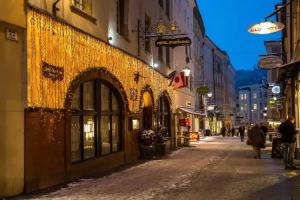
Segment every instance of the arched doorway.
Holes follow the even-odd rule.
[[[146,130],[151,130],[153,127],[153,101],[151,93],[148,91],[147,91],[143,93],[142,100],[143,101],[142,106],[143,129]]]

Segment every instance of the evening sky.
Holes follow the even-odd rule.
[[[280,33],[265,35],[256,35],[248,33],[247,30],[250,25],[263,21],[265,17],[275,10],[275,4],[282,2],[279,0],[197,0],[198,6],[204,22],[206,33],[214,42],[217,46],[228,53],[231,59],[231,61],[235,69],[251,69],[256,66],[260,55],[265,54],[264,40],[280,40],[281,36]],[[274,17],[270,19],[274,19]]]

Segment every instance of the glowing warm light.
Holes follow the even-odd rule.
[[[189,68],[186,66],[182,71],[184,72],[184,76],[189,77],[191,72],[190,68]]]
[[[264,21],[266,22],[260,22],[262,23],[255,24],[249,27],[248,31],[249,33],[258,34],[267,34],[274,33],[280,31],[285,27],[282,23],[278,22]]]
[[[212,92],[210,92],[206,95],[210,98],[212,97]]]
[[[156,63],[154,63],[153,66],[153,68],[158,68],[158,64]]]
[[[33,9],[29,9],[27,16],[27,79],[28,83],[27,88],[27,106],[30,108],[49,108],[57,110],[65,108],[64,104],[67,96],[70,85],[77,76],[88,70],[96,68],[103,68],[109,73],[113,74],[120,82],[123,87],[127,97],[130,112],[138,112],[142,89],[148,84],[153,93],[154,103],[158,99],[160,94],[166,91],[171,99],[171,109],[173,109],[174,98],[172,86],[168,86],[170,81],[140,60],[133,57],[117,49],[66,24],[52,18]],[[41,63],[47,63],[52,66],[57,66],[64,71],[63,79],[59,81],[54,81],[42,75],[42,68]],[[133,87],[137,90],[137,98],[133,100],[130,99],[130,91]],[[137,71],[141,76],[146,78],[141,78],[137,85],[133,77]],[[109,34],[112,38],[109,43],[113,43],[114,37]]]

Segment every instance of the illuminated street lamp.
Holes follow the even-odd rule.
[[[207,95],[210,99],[212,96],[212,92],[208,92],[210,93],[207,93]]]
[[[184,72],[184,76],[189,77],[191,72],[191,69],[190,68],[186,66],[186,67],[181,70]]]

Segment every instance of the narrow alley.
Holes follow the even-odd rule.
[[[240,142],[239,138],[233,138],[209,137],[193,145],[177,150],[161,159],[147,161],[124,170],[99,178],[82,179],[77,182],[70,183],[65,187],[51,193],[34,196],[27,196],[18,198],[26,199],[41,200],[58,200],[81,199],[88,200],[129,199],[133,200],[138,199],[180,199],[199,200],[203,199],[208,200],[224,200],[253,199],[292,200],[300,199],[300,170],[285,170],[281,159],[271,159],[269,146],[262,152],[262,159],[253,159],[251,147],[245,144]]]

